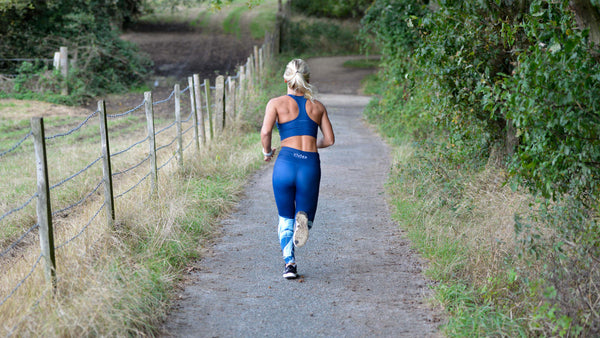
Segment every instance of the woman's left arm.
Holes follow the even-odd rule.
[[[272,98],[268,103],[266,107],[265,114],[261,131],[261,142],[263,149],[264,161],[270,161],[274,154],[275,150],[271,148],[272,135],[272,131],[277,117],[277,111],[274,103]]]
[[[330,146],[335,143],[335,137],[332,126],[331,122],[330,122],[326,108],[321,104],[323,110],[323,114],[321,119],[320,128],[323,134],[323,138],[319,139],[317,143],[317,148],[325,148]]]

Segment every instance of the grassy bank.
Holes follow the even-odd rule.
[[[246,38],[250,37],[257,40],[263,39],[266,31],[271,30],[275,23],[278,4],[276,0],[265,0],[249,8],[248,2],[244,0],[233,0],[217,8],[213,7],[210,3],[191,7],[177,7],[170,10],[156,10],[152,13],[145,15],[139,20],[141,23],[170,24],[176,24],[187,25],[191,28],[199,29],[205,32],[218,33],[225,33],[234,35],[240,38]]]
[[[57,251],[57,287],[55,295],[48,287],[42,269],[35,269],[25,284],[3,303],[0,313],[1,335],[30,336],[119,336],[156,334],[174,298],[177,284],[194,265],[219,229],[221,218],[228,213],[238,200],[249,175],[259,168],[262,162],[258,132],[267,98],[280,94],[281,88],[281,62],[271,68],[264,83],[257,87],[235,122],[229,125],[224,134],[216,137],[197,153],[190,150],[184,154],[184,167],[168,166],[159,173],[158,192],[150,195],[149,184],[142,184],[118,199],[116,206],[117,221],[114,228],[109,228],[102,217],[94,218],[93,214],[101,204],[101,198],[94,198],[68,215],[57,217],[55,240],[57,244],[65,242],[80,231],[87,220],[93,219],[79,236]],[[27,242],[18,248],[18,264],[14,264],[15,258],[2,257],[2,295],[7,294],[23,276],[27,275],[39,256],[39,245],[35,240],[31,243]],[[109,127],[120,131],[113,140],[112,146],[119,147],[120,142],[130,144],[140,136],[133,125],[144,126],[143,121],[125,120]],[[87,153],[94,137],[83,131],[77,142],[59,146],[75,148],[73,152]],[[142,174],[132,174],[117,181],[115,191],[119,193],[139,180]],[[69,125],[75,120],[63,118],[50,119],[50,127]],[[65,191],[89,191],[90,180],[83,180],[78,186]],[[138,150],[133,147],[129,160],[136,160]],[[76,167],[88,159],[78,159],[69,165]],[[146,146],[139,149],[140,154],[144,153]],[[13,167],[12,172],[22,172]]]
[[[583,306],[568,290],[573,280],[587,280],[593,286],[595,269],[591,267],[587,275],[574,276],[577,267],[582,268],[583,261],[561,266],[554,265],[556,245],[565,245],[557,240],[558,231],[554,227],[570,217],[569,211],[572,206],[565,203],[551,203],[514,187],[505,169],[491,156],[487,164],[474,165],[464,161],[456,161],[446,156],[454,145],[447,143],[444,134],[434,128],[428,114],[429,95],[417,87],[404,97],[386,95],[377,85],[369,90],[381,94],[370,105],[366,112],[367,117],[387,138],[393,149],[394,160],[387,187],[399,226],[407,231],[410,239],[421,254],[430,261],[426,275],[435,281],[435,302],[443,307],[448,315],[448,320],[442,330],[451,337],[494,336],[529,336],[551,332],[553,336],[570,336],[586,329],[572,320],[577,317],[576,311],[569,315],[559,312]],[[584,324],[593,326],[594,319],[591,315]],[[572,252],[562,249],[563,259]],[[556,210],[566,210],[562,216],[556,214]],[[381,79],[370,83],[382,85]],[[589,289],[579,289],[585,296]],[[570,242],[571,251],[576,247]]]

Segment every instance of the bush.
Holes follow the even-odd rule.
[[[70,57],[74,62],[68,79],[71,95],[66,101],[80,103],[92,97],[115,91],[137,84],[143,80],[151,66],[151,61],[139,53],[136,46],[119,38],[119,25],[137,15],[140,0],[121,0],[117,1],[101,0],[89,1],[71,0],[69,1],[35,1],[24,7],[16,3],[0,5],[0,34],[3,38],[0,42],[0,58],[35,58],[46,59],[51,58],[60,46],[68,46]],[[26,72],[20,77],[15,88],[14,96],[35,94],[39,96],[50,95],[52,86],[45,86],[41,89],[33,78],[31,69],[21,69]],[[47,79],[51,77],[57,82],[57,76],[49,76],[46,71],[36,66],[37,79]]]
[[[410,131],[422,151],[430,153],[423,158],[435,158],[435,166],[444,172],[455,170],[478,171],[491,163],[509,171],[509,184],[539,198],[528,215],[516,215],[516,243],[521,249],[519,256],[506,256],[507,262],[519,267],[530,267],[522,271],[519,287],[510,287],[503,291],[512,299],[519,299],[529,306],[521,315],[529,331],[551,336],[598,335],[600,326],[598,288],[600,277],[600,238],[598,231],[600,196],[600,120],[597,115],[600,104],[600,69],[597,46],[589,41],[588,30],[581,28],[570,2],[545,0],[439,1],[432,5],[425,1],[393,0],[376,0],[363,19],[362,39],[376,39],[382,52],[383,70],[379,75],[383,89],[376,106],[370,108],[369,117],[394,139]],[[503,299],[487,296],[482,306],[504,307]],[[592,0],[590,10],[600,10],[600,3]]]

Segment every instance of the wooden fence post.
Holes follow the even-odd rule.
[[[198,116],[199,127],[200,133],[200,137],[202,142],[202,146],[206,144],[206,132],[205,128],[204,115],[202,111],[201,105],[200,84],[199,74],[193,74],[194,90],[195,103]]]
[[[68,48],[66,47],[60,47],[60,71],[63,78],[63,82],[61,91],[61,95],[68,95],[68,83],[67,79],[68,75]]]
[[[262,78],[264,75],[264,67],[265,63],[264,56],[264,49],[261,47],[259,50],[258,56],[259,58],[259,68],[260,68],[258,73],[259,75],[260,82],[262,82]]]
[[[192,119],[193,123],[194,135],[194,140],[195,148],[198,153],[200,148],[199,145],[198,122],[197,107],[195,97],[195,87],[194,82],[192,77],[188,77],[188,83],[190,95],[190,100]]]
[[[219,133],[223,132],[225,125],[225,80],[224,76],[220,75],[216,78],[215,93],[215,109],[216,129]]]
[[[60,72],[60,52],[56,52],[54,53],[53,64],[53,68],[58,71]]]
[[[212,140],[214,136],[213,129],[213,116],[212,112],[213,112],[211,101],[211,91],[209,78],[204,80],[205,91],[204,95],[205,99],[205,105],[207,114],[207,118],[209,123],[209,131],[210,139]]]
[[[253,46],[254,68],[254,72],[255,76],[257,79],[260,78],[261,74],[260,73],[259,54],[258,46],[256,45]]]
[[[175,110],[176,127],[177,139],[177,160],[180,168],[183,168],[183,149],[182,126],[181,115],[180,98],[181,94],[180,89],[180,85],[175,83],[174,87],[174,91],[175,95],[174,94]]]
[[[236,114],[236,81],[230,75],[227,82],[229,86],[227,87],[225,100],[226,104],[226,113],[227,119],[231,122],[235,120]]]
[[[158,175],[156,153],[155,131],[154,122],[153,106],[152,95],[152,91],[144,92],[145,104],[145,110],[146,114],[147,124],[149,143],[149,153],[151,166],[150,171],[151,169],[150,177],[151,175],[151,193],[155,193],[157,190],[157,185]]]
[[[111,164],[108,131],[106,109],[104,100],[99,100],[98,104],[101,138],[101,144],[103,160],[103,175],[105,198],[105,202],[107,223],[109,227],[113,227],[115,219],[114,199],[112,177],[112,169]]]
[[[246,71],[247,88],[250,90],[253,86],[253,80],[254,82],[253,75],[253,57],[251,54],[248,58],[247,62]]]
[[[240,66],[239,75],[239,81],[240,89],[238,97],[240,98],[240,100],[244,98],[245,94],[246,78],[246,73],[245,66]]]
[[[32,132],[34,141],[34,147],[36,159],[37,185],[38,190],[37,207],[37,215],[39,230],[41,252],[45,261],[45,273],[47,281],[51,283],[52,287],[56,289],[56,267],[54,241],[50,195],[45,138],[45,133],[42,117],[33,117],[31,121]]]

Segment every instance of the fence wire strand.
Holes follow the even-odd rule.
[[[135,169],[150,159],[151,155],[149,155],[137,164],[129,168],[112,174],[112,177],[116,177],[116,176],[124,174]]]
[[[33,273],[35,269],[41,260],[42,256],[44,255],[40,254],[29,273],[17,284],[15,288],[13,288],[11,292],[0,302],[0,307],[2,307],[7,300],[16,292]]]
[[[176,153],[174,153],[164,164],[157,168],[157,171],[159,171],[164,167],[170,163],[176,156]]]
[[[9,211],[0,217],[0,221],[1,221],[8,216],[13,213],[21,210],[25,208],[34,198],[38,196],[38,194],[36,193],[30,197],[25,203],[20,206]]]
[[[105,206],[104,202],[102,205],[96,212],[84,227],[74,236],[62,244],[58,246],[55,246],[55,250],[61,249],[63,247],[73,241],[81,235],[89,226]]]
[[[76,127],[64,133],[61,133],[50,136],[45,137],[46,140],[49,140],[70,135],[76,131],[77,131],[83,127],[90,119],[99,113],[99,111],[97,110],[91,114],[82,122]]]
[[[175,127],[176,121],[172,122],[171,124],[156,132],[155,131],[155,135],[158,135],[163,132],[173,127],[174,125]]]
[[[91,196],[97,191],[104,181],[105,180],[101,180],[93,190],[80,200],[79,201],[64,208],[56,211],[52,213],[53,217],[55,215],[71,209],[81,204]]]
[[[177,139],[178,138],[173,138],[173,140],[169,143],[164,145],[157,148],[156,151],[157,152],[174,144]]]
[[[95,164],[103,158],[100,156],[89,164],[84,168],[70,176],[57,183],[50,187],[50,190],[52,190],[57,187],[63,184],[76,177],[82,173],[86,171]]]
[[[33,132],[30,130],[24,137],[13,146],[9,149],[1,153],[0,154],[0,158],[15,150],[24,142],[31,136],[32,136]]]
[[[116,118],[120,117],[125,116],[134,112],[140,109],[145,103],[145,98],[139,105],[129,110],[122,113],[116,114],[107,114],[107,117],[110,118]]]
[[[172,98],[175,93],[174,89],[166,99],[154,102],[153,101],[153,105],[156,105],[161,104],[168,101]]]
[[[193,125],[189,127],[182,132],[182,135],[188,134],[186,133],[188,132],[194,128],[194,125]]]
[[[185,151],[186,150],[192,145],[194,141],[192,139],[184,148],[183,150]]]
[[[0,258],[4,257],[4,256],[14,248],[30,233],[34,230],[40,226],[37,223],[31,227],[15,241],[7,248],[3,251],[0,254]]]
[[[124,153],[136,146],[148,140],[149,138],[147,135],[145,138],[133,144],[125,149],[115,153],[112,153],[110,157],[112,158],[113,157]]]
[[[185,120],[182,120],[182,122],[188,122],[192,117],[194,112],[193,109]]]
[[[149,172],[139,181],[134,185],[122,193],[116,196],[115,195],[115,200],[123,196],[135,188],[139,185],[152,174]]]

